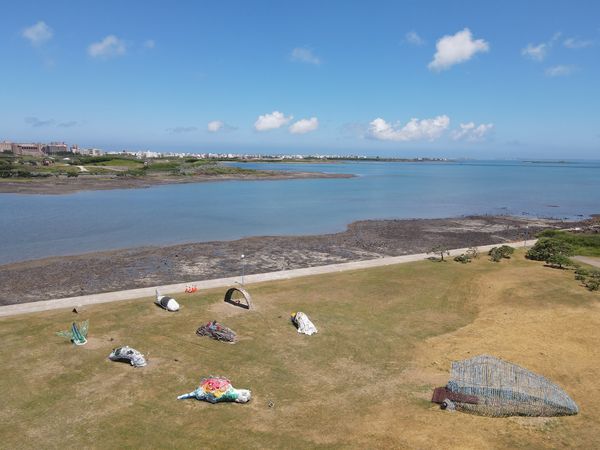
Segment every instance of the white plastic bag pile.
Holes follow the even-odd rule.
[[[305,313],[301,312],[297,312],[292,315],[291,320],[296,327],[298,333],[302,333],[307,335],[311,335],[318,332],[318,330]]]
[[[109,354],[109,359],[113,361],[118,361],[129,362],[132,366],[137,367],[142,367],[147,365],[144,355],[135,349],[125,346],[123,347],[116,348]]]

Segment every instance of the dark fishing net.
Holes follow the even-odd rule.
[[[236,333],[232,330],[226,327],[215,321],[213,321],[201,326],[197,329],[196,334],[200,336],[208,336],[212,338],[220,341],[229,342],[235,342],[236,337]]]

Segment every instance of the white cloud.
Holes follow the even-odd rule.
[[[428,64],[429,69],[439,71],[447,69],[456,64],[468,61],[476,54],[480,52],[489,52],[489,44],[482,39],[473,40],[470,29],[466,28],[453,35],[446,35],[437,41],[436,46],[436,52],[433,60]]]
[[[420,46],[424,45],[426,43],[424,39],[422,39],[415,31],[411,31],[405,34],[405,41],[413,45]]]
[[[530,43],[524,48],[521,51],[522,56],[524,56],[536,61],[543,61],[546,56],[548,50],[548,46],[546,43],[542,43],[536,46]]]
[[[545,70],[545,74],[548,76],[552,77],[563,76],[567,76],[571,74],[577,70],[577,67],[573,66],[563,65],[558,65],[556,66],[550,67]]]
[[[454,130],[452,133],[452,139],[456,140],[479,141],[483,140],[488,133],[494,128],[494,125],[490,123],[486,124],[481,124],[476,126],[474,122],[464,123],[459,124],[460,129]]]
[[[67,128],[73,127],[79,125],[79,122],[75,121],[68,121],[66,122],[62,122],[57,124],[58,127]]]
[[[106,58],[116,56],[120,56],[126,54],[126,46],[125,42],[114,35],[107,35],[102,41],[90,44],[88,48],[88,54],[93,57],[102,57]]]
[[[35,46],[40,45],[53,37],[53,30],[43,21],[38,21],[37,23],[27,28],[22,31],[22,35],[25,39],[29,40],[31,44]]]
[[[563,46],[570,49],[578,49],[590,47],[595,45],[595,41],[591,40],[583,40],[575,38],[568,38],[563,42]]]
[[[293,124],[289,128],[289,132],[293,134],[304,134],[313,131],[317,130],[319,125],[318,117],[313,117],[309,119],[303,119],[299,120]]]
[[[254,126],[257,131],[265,131],[279,128],[285,125],[290,122],[293,118],[293,116],[286,117],[284,114],[278,111],[273,111],[272,113],[259,116],[255,122]]]
[[[544,60],[547,55],[549,51],[553,46],[557,40],[559,40],[562,34],[561,32],[556,32],[551,39],[546,42],[535,45],[530,43],[524,48],[521,51],[522,56],[526,57],[535,61],[540,62]]]
[[[402,141],[409,141],[423,139],[435,140],[440,137],[445,130],[449,127],[450,121],[449,117],[445,115],[441,115],[434,118],[421,120],[413,118],[405,125],[402,128],[399,124],[391,124],[380,118],[373,120],[369,126],[369,135],[374,138],[379,140]]]
[[[317,65],[321,64],[320,58],[313,54],[313,53],[310,49],[297,47],[293,49],[290,55],[290,59],[295,62],[299,62]]]
[[[219,130],[223,129],[225,125],[223,121],[217,120],[216,120],[209,122],[207,125],[207,130],[210,132],[218,132]]]
[[[177,134],[190,133],[196,131],[197,131],[197,127],[193,126],[177,126],[172,128],[167,128],[169,129],[165,130],[173,134]]]
[[[149,39],[145,41],[144,40],[143,47],[149,49],[153,49],[155,46],[155,42],[153,39]]]
[[[55,123],[54,119],[40,119],[36,117],[25,117],[25,122],[33,127],[42,127],[52,125]]]

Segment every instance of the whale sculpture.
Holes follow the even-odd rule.
[[[202,379],[198,388],[192,392],[178,396],[178,400],[193,398],[211,403],[228,402],[247,403],[251,398],[251,391],[246,389],[237,389],[233,387],[228,379],[223,377],[210,377]]]
[[[156,298],[155,303],[167,310],[173,312],[178,311],[180,307],[177,301],[173,298],[165,295],[161,295],[158,289],[156,289]]]
[[[451,376],[446,387],[436,388],[431,401],[440,404],[443,409],[457,410],[475,414],[495,417],[518,416],[552,416],[573,415],[578,413],[578,407],[565,391],[547,379],[515,364],[487,355],[481,355],[473,358],[452,363]]]
[[[78,345],[83,345],[87,343],[87,338],[89,323],[88,319],[78,324],[74,322],[72,324],[70,330],[62,331],[57,332],[56,334],[63,337],[70,339],[73,344]]]
[[[302,312],[296,312],[291,314],[291,319],[292,323],[296,326],[298,333],[302,333],[308,335],[312,335],[318,331],[314,324],[310,320],[306,314]]]
[[[127,346],[114,348],[108,357],[113,361],[129,362],[132,366],[137,367],[141,367],[146,366],[147,363],[143,354],[136,350]]]

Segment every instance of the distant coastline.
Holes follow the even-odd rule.
[[[67,153],[57,156],[41,156],[2,154],[0,160],[0,193],[35,194],[49,194],[58,195],[90,190],[133,189],[145,188],[158,185],[208,182],[234,180],[274,180],[320,178],[351,178],[352,174],[336,174],[313,172],[249,169],[223,164],[218,160],[213,159],[164,157],[143,159],[130,156],[89,156]]]
[[[142,189],[160,185],[197,183],[240,180],[245,181],[256,181],[333,178],[353,178],[354,174],[334,174],[318,172],[299,172],[255,171],[255,173],[223,174],[213,175],[180,176],[166,175],[156,175],[141,177],[110,177],[95,175],[86,175],[75,178],[64,176],[41,178],[20,179],[0,178],[0,194],[41,194],[54,195],[69,194],[82,191],[92,191],[122,189]]]

